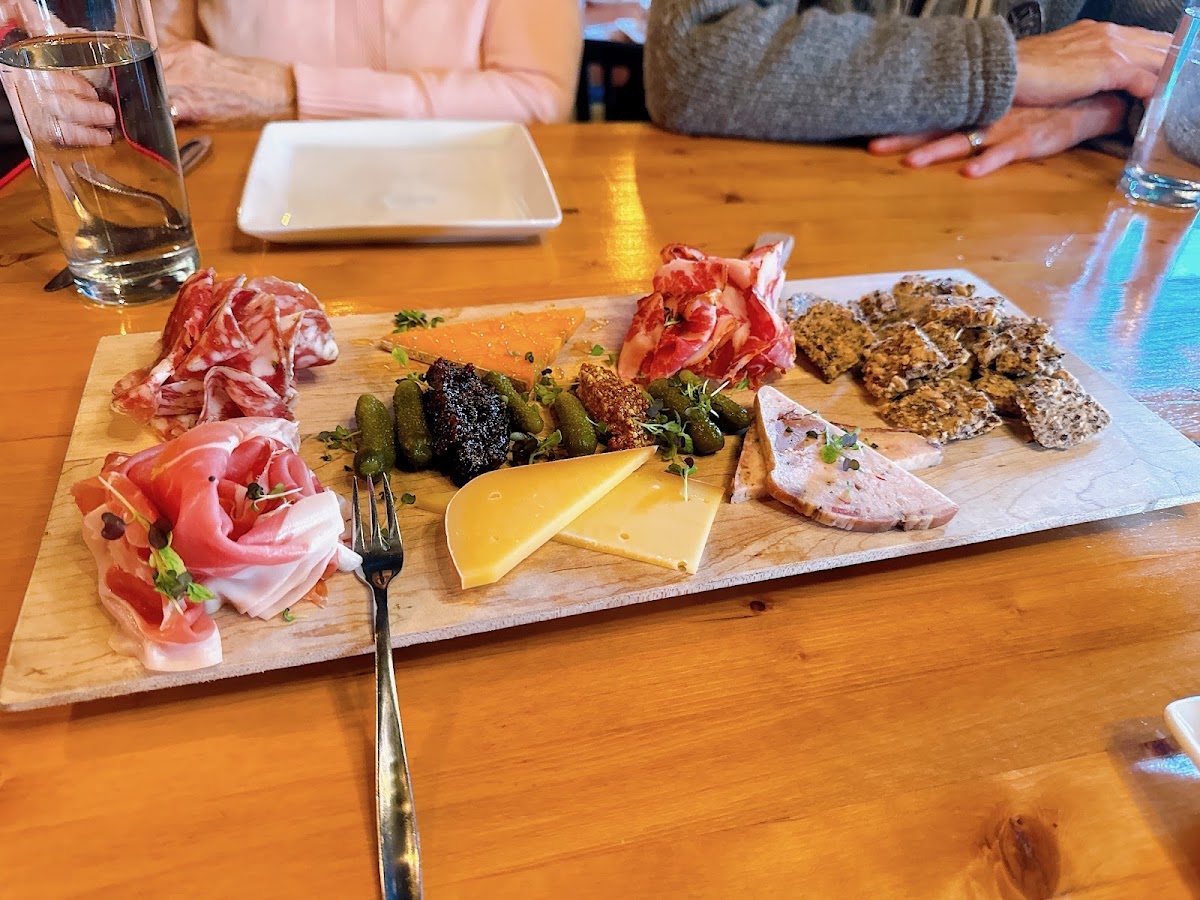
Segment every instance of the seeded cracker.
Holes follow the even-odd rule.
[[[990,328],[999,324],[1003,301],[998,297],[975,297],[969,298],[948,297],[935,299],[929,311],[928,320],[938,322],[954,329],[981,328]]]
[[[982,334],[978,343],[973,349],[981,366],[989,367],[1001,374],[1013,376],[1047,374],[1056,370],[1064,352],[1049,338],[1049,326],[1043,320],[1008,317],[1002,321],[1000,328],[994,332]]]
[[[1017,397],[1017,402],[1038,443],[1050,449],[1068,449],[1099,432],[1111,422],[1110,414],[1092,397],[1085,391],[1076,379],[1064,370],[1059,370],[1051,376],[1037,376],[1022,388]]]
[[[801,315],[790,321],[797,345],[821,371],[825,380],[829,382],[858,365],[867,346],[875,340],[870,328],[856,319],[846,306],[828,301],[822,301],[810,307]]]
[[[951,367],[946,357],[918,327],[910,323],[902,323],[889,329],[886,337],[868,348],[862,367],[865,387],[873,396],[884,399],[893,399],[912,389],[921,380],[944,372]]]
[[[884,291],[875,291],[865,295],[850,305],[857,318],[873,329],[877,331],[880,327],[900,321],[901,315],[894,298],[890,292]]]
[[[892,293],[901,317],[920,324],[928,318],[936,302],[948,298],[968,298],[974,295],[975,287],[947,278],[930,280],[918,275],[910,275],[905,277],[894,286]]]
[[[965,367],[969,374],[971,368],[972,358],[970,352],[966,350],[957,338],[958,330],[936,321],[931,321],[920,327],[922,331],[947,359],[947,365],[949,369],[955,370]]]
[[[991,402],[986,396],[961,380],[948,378],[937,382],[924,385],[906,396],[884,406],[880,412],[881,417],[892,427],[915,432],[925,437],[943,442],[966,439],[985,433],[1000,424]]]
[[[990,399],[997,413],[1003,416],[1012,417],[1021,417],[1022,413],[1017,403],[1017,397],[1020,391],[1020,385],[1017,381],[986,369],[971,385]]]

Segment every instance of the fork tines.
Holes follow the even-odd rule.
[[[381,552],[400,549],[402,545],[393,493],[387,475],[381,475],[382,489],[381,496],[384,504],[387,526],[386,537],[381,530],[377,506],[376,486],[373,476],[364,476],[367,482],[369,502],[370,545],[364,539],[363,524],[359,504],[359,476],[352,477],[352,523],[353,549],[361,555],[371,552]]]

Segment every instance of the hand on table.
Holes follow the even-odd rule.
[[[295,86],[290,67],[267,60],[226,56],[195,40],[162,47],[160,51],[168,95],[179,122],[184,124],[209,123],[259,122],[295,116]]]
[[[1170,48],[1172,35],[1140,28],[1083,20],[1057,31],[1017,41],[1017,78],[1013,106],[1056,106],[1105,92],[1123,91],[1144,100],[1151,96]]]
[[[983,129],[984,141],[980,153],[962,168],[962,173],[970,177],[987,175],[1014,161],[1045,158],[1071,148],[1086,140],[1111,133],[1119,129],[1126,115],[1126,102],[1116,95],[1102,94],[1057,107],[1015,108],[991,126]],[[904,164],[916,168],[971,157],[974,152],[966,135],[959,132],[933,132],[925,134],[879,138],[869,144],[869,151],[878,155],[905,153]]]

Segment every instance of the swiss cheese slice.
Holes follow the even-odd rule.
[[[440,356],[458,363],[473,363],[478,369],[495,370],[522,383],[525,388],[531,386],[543,369],[551,364],[586,316],[585,309],[574,307],[545,309],[534,312],[516,312],[490,319],[442,324],[435,328],[413,328],[384,336],[379,344],[388,351],[400,346],[412,359],[433,364]]]
[[[492,471],[474,479],[456,493],[447,506],[445,524],[449,549],[464,589],[494,583],[633,473],[657,451],[654,446]]]
[[[690,573],[697,572],[723,493],[721,488],[690,481],[685,500],[682,478],[650,467],[641,469],[625,479],[554,536],[556,541]],[[457,491],[419,492],[414,505],[426,511],[443,514]]]
[[[683,478],[653,467],[638,471],[620,483],[600,500],[559,532],[555,539],[562,542],[695,574],[697,570],[715,517],[724,495],[723,488],[689,481],[685,500]]]

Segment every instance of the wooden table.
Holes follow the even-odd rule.
[[[1166,740],[1161,710],[1172,699],[1200,692],[1200,508],[1190,507],[919,557],[654,604],[404,651],[396,658],[430,897],[1049,897],[1184,897],[1200,887],[1200,776]],[[724,254],[740,251],[764,229],[797,234],[791,277],[961,266],[973,269],[1027,310],[1053,320],[1061,340],[1193,438],[1200,438],[1200,240],[1189,215],[1127,206],[1114,191],[1119,162],[1083,151],[968,183],[950,168],[914,173],[860,151],[683,139],[637,125],[543,127],[534,132],[565,210],[562,228],[527,246],[282,248],[240,236],[232,223],[256,134],[219,134],[215,154],[188,182],[204,261],[224,273],[274,274],[307,283],[334,314],[639,292],[648,284],[660,245],[681,239]],[[374,897],[373,664],[367,658],[74,707],[0,716],[0,894],[6,897]],[[126,312],[91,308],[72,295],[39,289],[63,261],[52,241],[27,222],[41,201],[29,175],[0,193],[0,366],[6,499],[0,533],[0,646],[12,631],[96,340],[104,334],[161,328],[167,305]]]

